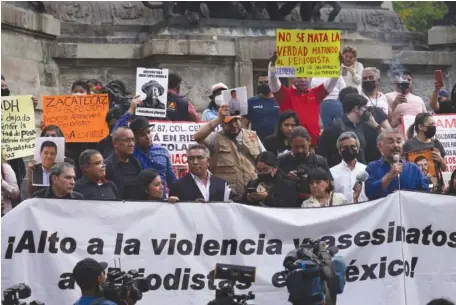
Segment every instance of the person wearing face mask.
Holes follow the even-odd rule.
[[[221,106],[222,102],[222,91],[227,90],[228,90],[228,88],[225,84],[221,83],[217,83],[212,86],[211,91],[211,95],[209,96],[210,102],[207,108],[203,111],[202,116],[202,121],[210,121],[216,118],[217,118],[218,114],[219,107]]]
[[[443,186],[442,171],[447,171],[447,165],[445,159],[446,154],[443,146],[439,140],[434,138],[436,131],[436,126],[435,121],[432,115],[428,113],[421,113],[416,116],[414,122],[407,131],[408,140],[404,143],[403,151],[405,155],[410,152],[428,149],[432,149],[432,157],[436,165],[436,169],[438,180],[435,190],[439,191],[443,191]]]
[[[331,125],[325,129],[319,139],[319,143],[316,153],[326,158],[329,166],[333,167],[341,162],[341,157],[336,146],[334,144],[342,133],[346,131],[351,131],[356,134],[360,142],[359,154],[357,158],[361,163],[366,163],[365,153],[366,145],[366,141],[364,133],[364,123],[368,122],[371,119],[372,115],[367,106],[367,99],[364,97],[356,93],[352,93],[343,97],[342,103],[344,112],[344,117],[336,121]]]
[[[167,112],[167,120],[172,121],[188,121],[199,122],[200,118],[193,105],[188,99],[188,98],[181,94],[181,86],[182,78],[178,74],[174,73],[170,73],[168,79]]]
[[[357,183],[357,175],[365,171],[366,165],[357,161],[358,154],[360,145],[359,140],[355,133],[351,132],[344,132],[339,137],[337,141],[337,148],[342,158],[342,162],[330,169],[332,175],[334,179],[334,190],[335,192],[344,194],[348,201],[348,203],[354,203],[363,202],[368,200],[364,192],[364,188],[363,184]]]
[[[248,128],[251,123],[251,130],[255,131],[262,142],[268,136],[274,133],[274,130],[279,120],[280,114],[280,107],[270,89],[268,82],[267,74],[263,73],[258,76],[257,85],[257,91],[258,95],[250,98],[248,101],[248,114],[243,117],[243,127]]]
[[[295,183],[287,178],[285,174],[278,168],[278,161],[276,156],[270,152],[263,152],[257,157],[256,164],[256,171],[258,178],[248,182],[247,189],[242,202],[251,205],[255,205],[271,207],[300,207],[301,201],[298,200],[297,191]]]
[[[209,168],[212,174],[227,181],[232,192],[232,198],[234,201],[241,200],[244,194],[247,183],[256,177],[254,164],[257,157],[265,148],[255,132],[241,127],[241,116],[231,115],[228,105],[221,105],[217,118],[204,125],[195,133],[194,138],[197,143],[206,145],[211,152],[211,160]],[[213,131],[221,124],[223,130],[216,132]]]
[[[278,165],[280,170],[287,174],[287,178],[295,183],[298,196],[301,202],[306,199],[309,198],[310,194],[308,180],[308,175],[314,168],[322,168],[331,176],[329,168],[325,159],[321,156],[317,155],[310,151],[311,142],[311,138],[305,127],[299,126],[294,128],[290,138],[291,140],[291,152],[283,155],[278,159]]]
[[[456,113],[456,83],[453,87],[450,94],[445,88],[443,90],[444,84],[435,82],[435,89],[432,95],[430,104],[432,108],[436,114],[452,114]]]
[[[299,118],[300,123],[306,128],[311,136],[311,140],[313,145],[317,144],[320,133],[320,105],[327,96],[336,86],[339,80],[339,77],[329,79],[322,84],[315,88],[310,88],[312,78],[295,78],[292,82],[292,87],[288,88],[282,85],[275,73],[276,72],[275,65],[278,58],[277,56],[277,52],[274,52],[270,60],[268,71],[268,76],[269,86],[280,106],[281,111],[292,110],[296,112]]]

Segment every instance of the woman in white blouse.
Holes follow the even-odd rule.
[[[311,193],[310,197],[302,203],[301,207],[305,208],[314,207],[321,207],[341,205],[347,204],[348,202],[347,198],[342,194],[333,192],[334,188],[332,183],[332,179],[325,170],[321,168],[317,168],[311,172],[308,176],[309,185]]]
[[[13,208],[12,204],[12,200],[16,200],[20,198],[20,193],[15,173],[11,167],[6,161],[4,153],[2,151],[1,162],[1,185],[2,207],[2,216],[8,212]]]

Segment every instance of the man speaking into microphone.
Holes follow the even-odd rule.
[[[429,191],[429,187],[427,179],[423,174],[417,165],[401,159],[404,140],[402,133],[397,129],[391,129],[385,131],[378,136],[377,141],[377,146],[382,155],[381,159],[369,163],[365,171],[370,175],[366,181],[365,192],[367,197],[371,200],[382,198],[398,190],[408,190]]]

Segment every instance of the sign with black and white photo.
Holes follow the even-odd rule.
[[[166,116],[167,101],[168,81],[168,69],[159,69],[137,68],[136,89],[136,95],[139,95],[142,101],[142,105],[136,109],[136,115],[159,118],[165,118]]]

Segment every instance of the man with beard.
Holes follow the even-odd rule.
[[[254,163],[259,154],[266,150],[255,132],[247,129],[241,128],[241,116],[232,115],[229,111],[229,105],[222,105],[219,110],[218,117],[212,120],[197,131],[194,136],[196,142],[206,145],[212,153],[210,165],[210,170],[214,175],[227,181],[232,192],[232,198],[235,202],[241,200],[246,186],[249,181],[256,178]],[[221,124],[223,129],[218,132],[214,132],[215,128]]]
[[[251,130],[255,131],[262,142],[268,136],[273,134],[278,123],[280,115],[280,107],[269,87],[268,77],[266,73],[263,73],[258,76],[257,87],[257,94],[259,95],[253,97],[248,100],[248,114],[243,117],[243,127],[248,128],[251,123]]]
[[[323,157],[310,152],[311,136],[303,126],[294,127],[291,137],[291,152],[279,157],[278,162],[279,169],[285,173],[289,179],[295,182],[297,187],[298,197],[301,203],[310,197],[310,194],[308,176],[311,171],[317,168],[321,168],[327,172],[328,177],[332,177],[331,173],[326,161]]]
[[[427,178],[416,164],[404,160],[400,160],[400,157],[403,153],[404,138],[400,130],[392,129],[383,132],[377,139],[377,145],[382,154],[382,158],[376,161],[369,163],[366,169],[369,176],[366,182],[365,189],[367,197],[371,200],[385,197],[390,194],[399,189],[406,190],[410,190],[429,191],[429,186]]]

